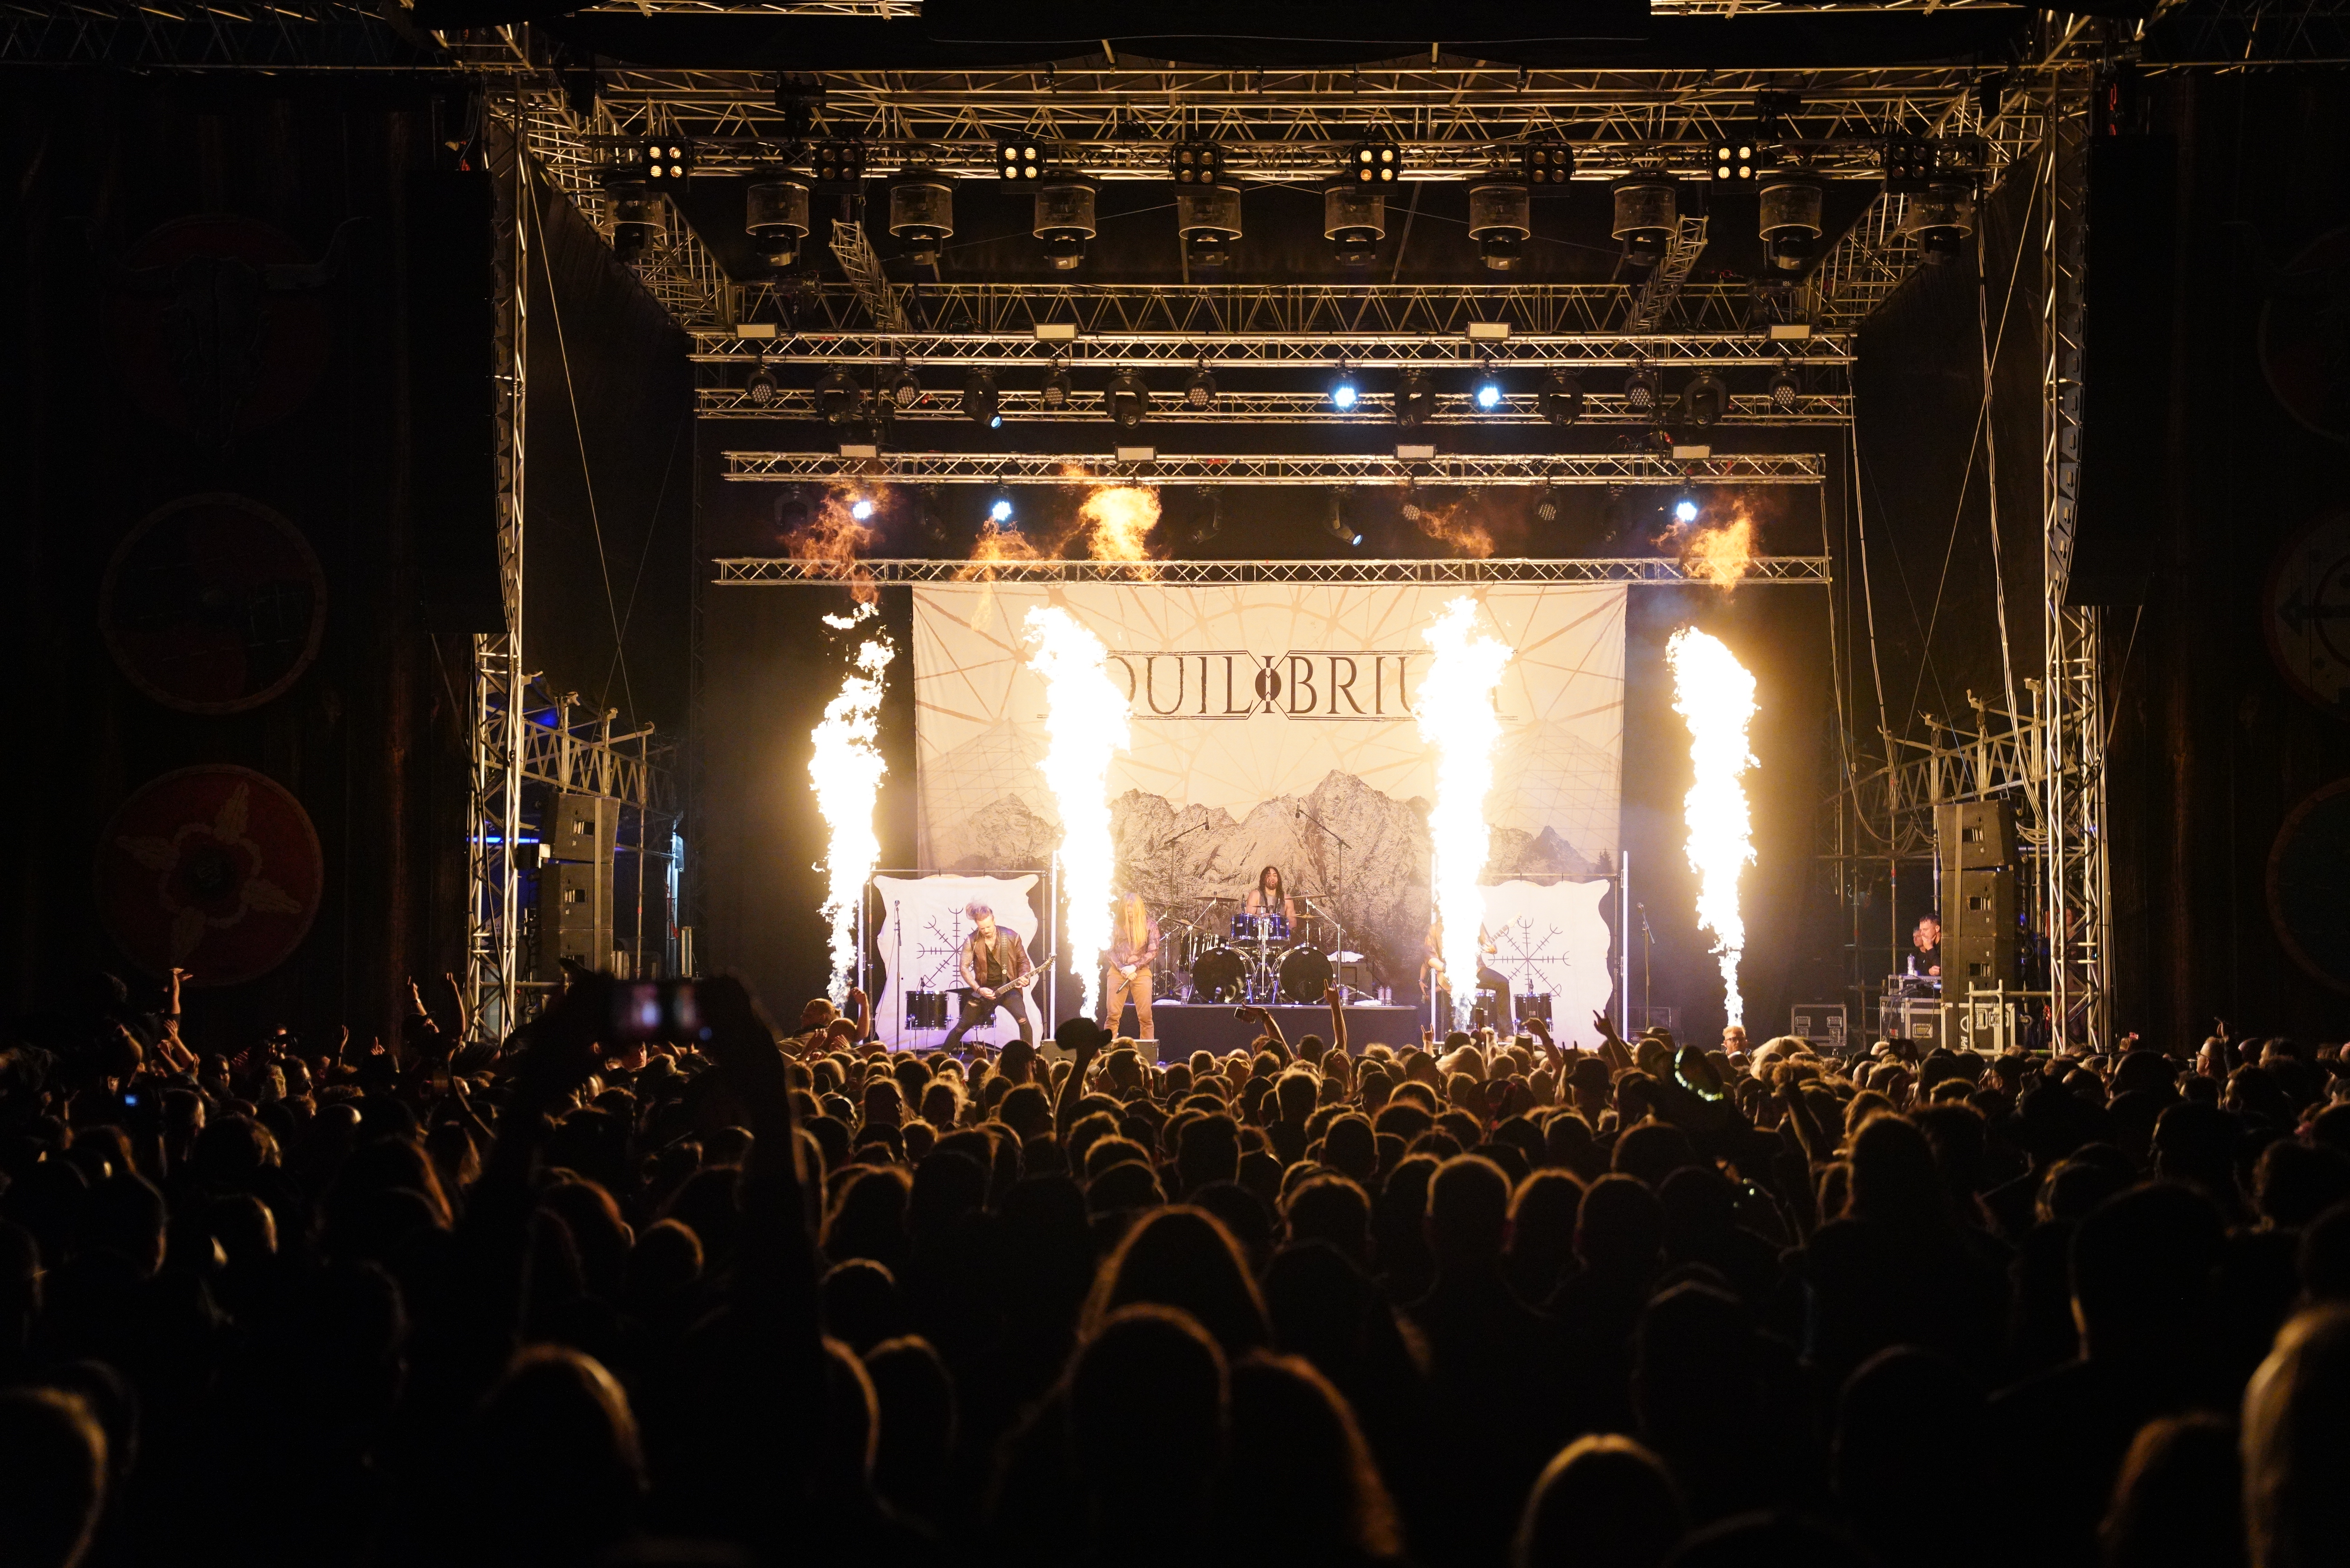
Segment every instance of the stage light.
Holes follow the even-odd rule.
[[[1571,180],[1575,164],[1573,150],[1564,141],[1534,141],[1527,144],[1523,154],[1523,167],[1525,178],[1531,185],[1563,185]]]
[[[1682,497],[1676,502],[1673,508],[1673,515],[1677,523],[1686,525],[1694,523],[1700,514],[1700,509],[1693,498]]]
[[[780,395],[781,390],[777,379],[761,359],[746,385],[744,398],[754,408],[764,409],[772,406]]]
[[[1649,417],[1657,413],[1661,401],[1660,386],[1658,377],[1652,369],[1644,365],[1636,368],[1627,378],[1623,395],[1627,410],[1638,416]]]
[[[1193,544],[1203,545],[1220,534],[1222,524],[1221,497],[1222,493],[1222,486],[1202,484],[1194,488],[1194,494],[1206,503],[1207,515],[1198,524],[1193,535]]]
[[[943,242],[953,234],[952,184],[949,178],[928,169],[903,172],[889,187],[889,232],[905,244],[907,256],[917,265],[936,266]]]
[[[1376,190],[1341,182],[1326,188],[1324,192],[1325,236],[1333,243],[1335,259],[1343,267],[1367,267],[1376,263],[1378,246],[1384,235],[1384,196]]]
[[[1357,378],[1351,369],[1343,365],[1329,384],[1328,397],[1331,407],[1337,412],[1350,413],[1356,410],[1359,400],[1360,389]]]
[[[1224,172],[1224,156],[1222,149],[1213,142],[1189,142],[1177,145],[1170,153],[1170,165],[1171,176],[1179,185],[1217,184]]]
[[[1431,379],[1425,371],[1409,370],[1400,378],[1394,399],[1394,416],[1398,425],[1409,429],[1419,428],[1434,417],[1437,406],[1437,395]]]
[[[1212,410],[1216,405],[1218,394],[1215,379],[1203,363],[1192,374],[1186,385],[1185,398],[1186,405],[1192,410],[1203,411]]]
[[[1132,430],[1140,426],[1148,417],[1150,407],[1150,398],[1147,386],[1138,372],[1128,369],[1117,372],[1107,381],[1106,391],[1111,415],[1118,427],[1122,430]]]
[[[1008,492],[999,489],[991,503],[988,513],[988,519],[1000,527],[1011,525],[1014,517],[1014,505]]]
[[[1035,181],[1041,177],[1044,161],[1043,145],[1032,139],[1019,138],[1001,140],[998,144],[998,167],[1000,177],[1014,181]]]
[[[690,144],[681,139],[654,139],[640,145],[641,166],[646,178],[657,185],[673,184],[683,181],[691,166],[691,155]]]
[[[1801,386],[1792,363],[1783,360],[1767,382],[1767,389],[1773,412],[1792,416],[1796,410],[1801,395]]]
[[[1624,258],[1636,266],[1648,266],[1662,259],[1678,232],[1678,200],[1676,185],[1668,173],[1634,174],[1617,182],[1612,190],[1613,221],[1611,234],[1622,243]]]
[[[809,232],[810,197],[808,186],[795,180],[778,177],[754,181],[745,189],[745,228],[754,251],[769,268],[787,267],[795,260],[800,244]]]
[[[1752,136],[1742,135],[1716,142],[1713,149],[1712,178],[1719,182],[1752,182],[1756,172],[1755,161],[1758,150]]]
[[[1549,422],[1562,427],[1575,423],[1584,411],[1584,394],[1579,383],[1573,376],[1562,371],[1553,373],[1541,392],[1539,401],[1541,412]]]
[[[1062,361],[1056,358],[1040,389],[1040,401],[1045,408],[1056,411],[1067,409],[1073,395],[1073,383]]]
[[[1975,226],[1976,197],[1971,182],[1937,180],[1925,190],[1908,197],[1896,231],[1912,236],[1919,245],[1925,261],[1931,265],[1942,265],[1960,254]]]
[[[829,140],[816,143],[809,155],[815,179],[818,183],[838,186],[855,186],[862,183],[867,151],[861,142],[841,140]]]
[[[1537,519],[1546,524],[1556,522],[1559,510],[1559,493],[1555,481],[1546,483],[1535,509]]]
[[[663,226],[660,202],[641,179],[632,174],[608,171],[604,178],[610,243],[615,253],[624,262],[634,262],[660,235]]]
[[[1766,178],[1759,189],[1759,233],[1765,244],[1767,266],[1774,272],[1798,273],[1814,254],[1822,233],[1824,190],[1817,181],[1795,175],[1774,174]]]
[[[1481,256],[1488,269],[1502,271],[1514,270],[1523,258],[1523,244],[1530,234],[1531,188],[1516,180],[1475,182],[1469,190],[1468,226],[1471,238],[1478,242]]]
[[[849,422],[861,414],[864,400],[863,392],[845,369],[836,369],[825,372],[815,384],[819,414],[829,423],[839,424]]]
[[[1042,243],[1046,263],[1055,270],[1074,270],[1083,262],[1087,244],[1096,233],[1096,190],[1089,182],[1060,176],[1038,187],[1035,197],[1033,233]]]
[[[1222,268],[1230,260],[1230,245],[1242,236],[1242,194],[1237,185],[1221,184],[1179,188],[1176,196],[1178,228],[1186,258],[1191,266],[1206,268]]]
[[[851,516],[860,523],[869,520],[874,514],[876,508],[875,503],[869,498],[860,496],[852,503],[849,509]]]
[[[1482,370],[1471,390],[1471,402],[1480,412],[1495,412],[1505,405],[1505,393],[1497,369],[1489,362]]]
[[[1390,185],[1399,177],[1401,161],[1399,149],[1390,142],[1367,142],[1353,147],[1348,157],[1348,171],[1355,183],[1369,185]]]
[[[1331,494],[1329,514],[1325,528],[1334,539],[1350,547],[1359,547],[1363,536],[1345,520],[1342,496],[1335,492]]]
[[[1000,411],[1000,396],[993,372],[984,369],[973,369],[966,378],[962,395],[962,410],[967,418],[989,429],[1000,428],[1003,422]]]
[[[910,409],[921,397],[921,384],[910,364],[902,364],[889,384],[889,396],[896,407],[901,410]]]
[[[1684,421],[1690,425],[1707,427],[1718,423],[1728,409],[1728,389],[1719,376],[1709,370],[1704,370],[1692,377],[1683,389],[1681,405]]]

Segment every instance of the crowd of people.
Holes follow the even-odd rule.
[[[1594,1050],[1460,1032],[1408,1051],[1351,1047],[1335,999],[1328,1033],[1291,1040],[1263,1012],[1247,1044],[1162,1064],[1077,1018],[1044,1046],[893,1054],[822,1001],[781,1031],[734,981],[702,981],[679,1039],[633,1038],[609,981],[585,976],[514,1039],[482,1045],[420,1000],[398,1045],[182,1039],[175,992],[151,1013],[104,976],[73,1003],[23,1021],[0,1061],[0,1566],[25,1564],[1245,1564],[1961,1568],[2310,1568],[2350,1561],[2350,1060],[2282,1038],[2055,1059],[1882,1045],[1841,1061],[1787,1038],[1709,1049],[1598,1030]]]

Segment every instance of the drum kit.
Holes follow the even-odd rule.
[[[1284,915],[1234,913],[1220,927],[1217,907],[1236,902],[1228,897],[1204,899],[1191,919],[1174,917],[1163,921],[1177,960],[1169,999],[1210,1003],[1271,1005],[1277,1002],[1303,1005],[1320,1004],[1334,980],[1345,976],[1347,966],[1362,964],[1364,954],[1346,949],[1344,926],[1316,911],[1293,921]],[[1298,898],[1311,907],[1310,896]]]

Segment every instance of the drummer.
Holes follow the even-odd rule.
[[[1242,912],[1247,916],[1278,915],[1285,920],[1294,921],[1296,916],[1294,902],[1287,893],[1284,876],[1277,866],[1268,864],[1262,868],[1257,885],[1244,899]]]
[[[1152,967],[1160,944],[1160,929],[1138,892],[1128,887],[1118,899],[1113,909],[1111,942],[1103,978],[1104,1005],[1101,1026],[1111,1033],[1117,1033],[1126,1002],[1130,997],[1136,1009],[1138,1039],[1145,1049],[1145,1061],[1155,1059],[1155,1033],[1152,1016]]]

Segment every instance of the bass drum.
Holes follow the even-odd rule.
[[[1217,946],[1203,951],[1194,960],[1191,971],[1191,995],[1194,1002],[1233,1003],[1244,1002],[1247,964],[1242,954],[1229,946]]]
[[[1333,977],[1331,963],[1323,952],[1310,945],[1293,948],[1281,958],[1278,968],[1280,996],[1284,1002],[1305,1005],[1320,1004]]]

